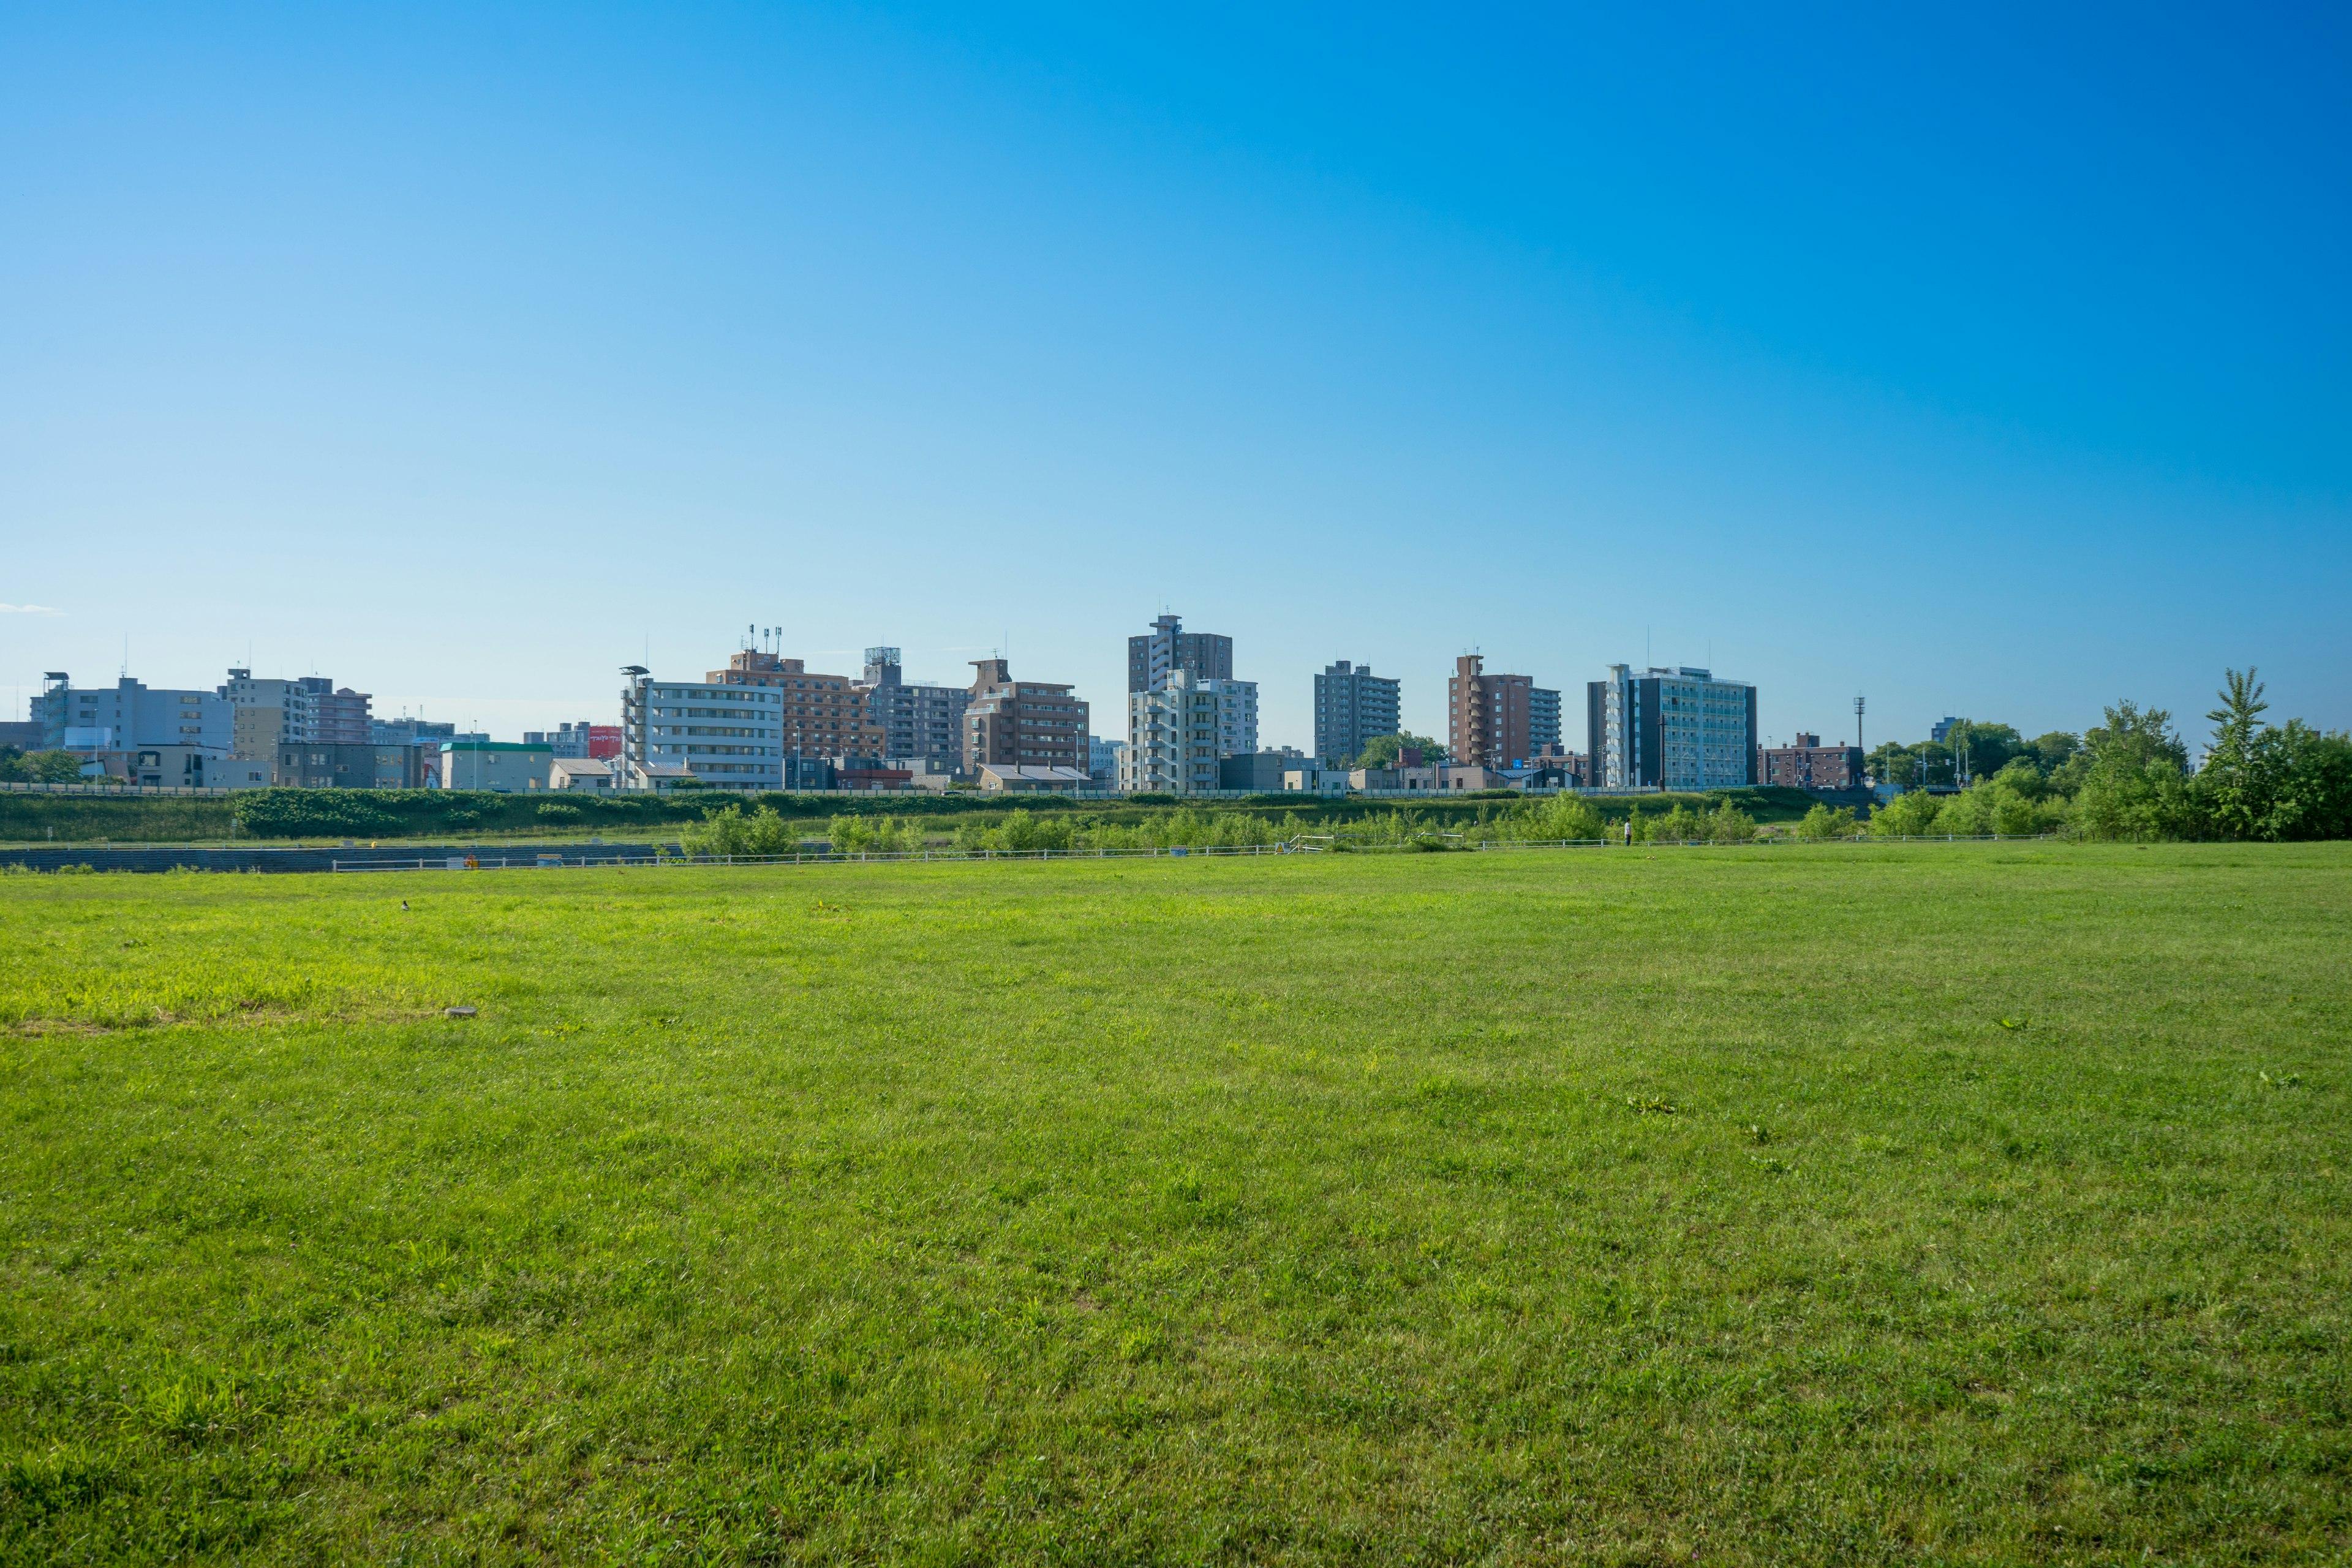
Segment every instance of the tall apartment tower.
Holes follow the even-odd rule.
[[[1316,756],[1318,761],[1335,763],[1358,756],[1371,739],[1400,732],[1400,680],[1374,676],[1368,666],[1358,667],[1345,660],[1334,662],[1314,679]]]
[[[1088,704],[1074,697],[1072,684],[1013,680],[1005,658],[972,660],[975,672],[963,721],[963,765],[973,770],[982,765],[1066,767],[1085,774],[1089,765]]]
[[[1167,674],[1149,690],[1129,693],[1129,738],[1120,763],[1119,786],[1123,791],[1198,792],[1220,789],[1222,760],[1255,752],[1257,689],[1255,682],[1202,678],[1179,668]]]
[[[1154,620],[1152,633],[1129,637],[1129,692],[1153,690],[1174,670],[1181,669],[1206,679],[1231,679],[1233,676],[1232,638],[1222,635],[1181,632],[1180,616],[1164,614]]]
[[[866,649],[863,679],[855,688],[866,700],[869,720],[882,733],[881,755],[894,761],[925,760],[952,770],[961,764],[963,750],[963,721],[971,695],[965,689],[908,682],[903,680],[900,648],[890,647],[872,647]]]
[[[1588,683],[1588,736],[1593,783],[1598,787],[1700,791],[1753,784],[1758,751],[1757,693],[1752,684],[1714,677],[1708,669],[1692,667],[1653,668],[1636,676],[1627,665],[1612,665],[1608,679]]]
[[[232,708],[233,754],[248,759],[268,759],[282,744],[373,744],[374,740],[370,712],[371,696],[346,687],[338,689],[327,678],[254,679],[247,668],[231,668],[217,692]]]
[[[713,687],[744,686],[776,689],[782,692],[777,717],[785,751],[793,757],[881,754],[884,731],[869,719],[866,704],[847,677],[806,671],[803,660],[759,650],[741,650],[730,656],[726,669],[709,671],[703,685]]]
[[[1454,675],[1448,679],[1448,752],[1456,762],[1498,769],[1522,765],[1545,745],[1559,746],[1559,692],[1534,687],[1531,676],[1485,673],[1480,655],[1459,656]]]

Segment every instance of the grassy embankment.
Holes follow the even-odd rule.
[[[1152,813],[1188,808],[1168,796],[1133,804],[971,794],[850,796],[709,792],[682,797],[502,795],[472,792],[270,791],[238,797],[82,795],[0,792],[0,843],[332,843],[346,837],[377,843],[533,842],[675,838],[680,828],[725,805],[772,806],[820,837],[834,815],[889,815],[908,818],[942,841],[965,821],[997,826],[1014,809],[1076,816],[1093,821],[1132,825]],[[1261,795],[1243,800],[1202,802],[1190,809],[1248,813],[1278,820],[1294,814],[1322,827],[1407,808],[1446,826],[1512,805],[1513,799],[1325,800],[1301,795]],[[1812,805],[1802,791],[1769,787],[1723,792],[1761,824],[1793,822]],[[1720,795],[1640,796],[1643,812],[1659,816],[1679,803],[1706,810]],[[1631,798],[1598,799],[1603,816],[1619,821],[1636,803]],[[239,804],[247,819],[232,826]]]
[[[2352,848],[2024,845],[264,879],[0,879],[0,1560],[51,1562],[407,1560],[953,1561],[2340,1562],[2352,1548],[2352,1212],[2346,1184]]]

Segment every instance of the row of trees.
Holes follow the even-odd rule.
[[[2352,736],[2321,731],[2297,719],[2274,727],[2264,719],[2263,688],[2252,669],[2227,671],[2201,762],[2193,767],[2188,744],[2172,728],[2171,713],[2126,700],[2104,710],[2103,721],[2078,737],[2058,732],[2026,742],[2008,726],[1955,721],[1948,745],[1884,746],[1871,753],[1881,780],[1903,784],[1944,783],[1964,763],[1974,782],[1959,795],[1905,794],[1874,814],[1871,830],[1884,834],[2020,834],[2061,831],[2087,838],[2274,841],[2352,837]]]
[[[13,746],[0,746],[0,781],[32,783],[70,783],[79,779],[83,758],[61,750],[26,752]]]

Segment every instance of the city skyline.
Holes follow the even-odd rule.
[[[15,12],[0,20],[0,678],[20,719],[47,668],[157,685],[320,672],[403,710],[509,734],[613,711],[626,663],[685,677],[723,660],[742,624],[785,626],[788,652],[837,668],[877,642],[904,647],[908,677],[958,685],[969,659],[998,653],[1113,712],[1128,637],[1165,609],[1234,638],[1235,675],[1259,683],[1264,742],[1313,747],[1312,675],[1343,658],[1402,679],[1404,727],[1443,735],[1446,671],[1463,653],[1572,692],[1615,664],[1704,666],[1757,685],[1764,736],[1849,733],[1853,695],[1868,693],[1871,737],[1916,739],[1947,713],[2077,731],[2119,698],[2168,708],[2193,742],[2223,667],[2261,666],[2277,711],[2352,728],[2352,218],[2339,199],[2352,146],[2345,19],[2312,12],[1790,17],[1198,14],[1175,21],[1048,8],[1011,16],[911,6],[572,14],[559,26],[446,6],[387,16]]]

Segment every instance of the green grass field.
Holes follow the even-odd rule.
[[[12,1562],[2341,1563],[2352,1552],[2352,1211],[2347,1202],[2352,848],[2019,845],[373,876],[0,879],[0,1558]]]

